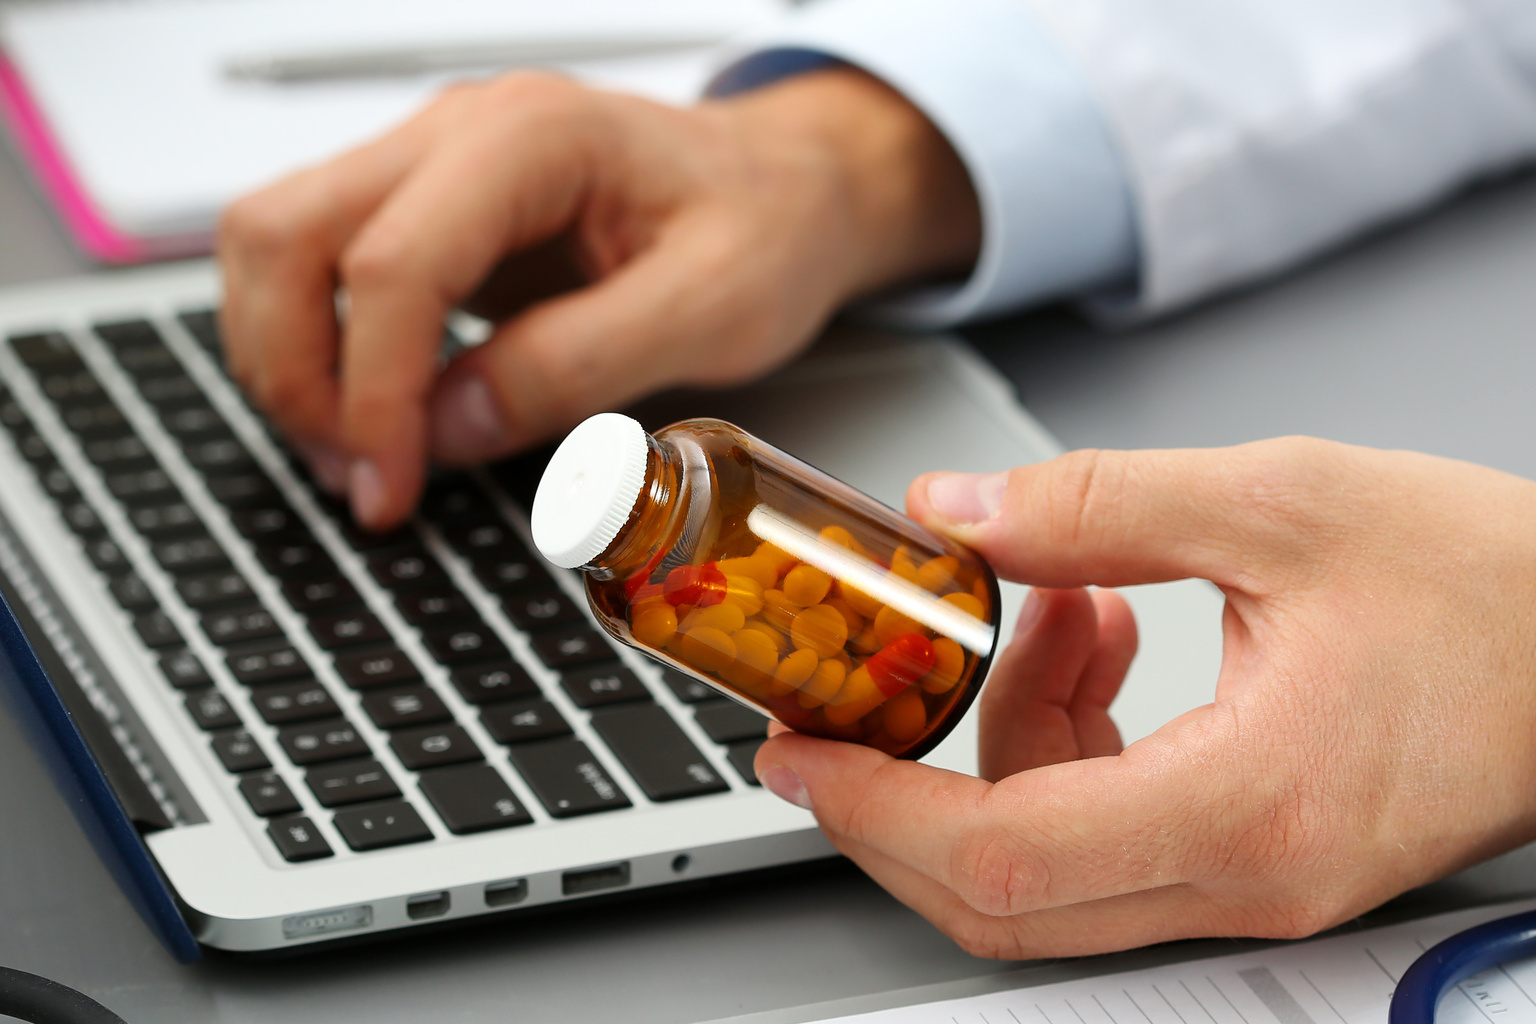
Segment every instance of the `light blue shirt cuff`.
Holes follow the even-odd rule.
[[[914,104],[945,134],[966,166],[980,199],[984,238],[978,260],[969,280],[907,290],[865,307],[877,320],[909,328],[934,328],[995,315],[1051,299],[1133,289],[1139,261],[1133,201],[1122,162],[1085,76],[1017,0],[821,0],[797,11],[767,36],[749,41],[749,52],[726,68],[710,86],[710,95],[727,95],[838,62],[856,66],[884,80]]]

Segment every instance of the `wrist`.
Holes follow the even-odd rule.
[[[968,172],[949,142],[918,108],[878,79],[856,69],[840,68],[804,74],[717,104],[719,110],[734,121],[746,145],[775,159],[794,152],[803,157],[803,172],[815,177],[828,207],[821,231],[838,252],[844,301],[918,281],[965,275],[975,263],[981,243],[981,209]]]

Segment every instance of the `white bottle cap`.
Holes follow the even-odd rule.
[[[579,424],[558,447],[541,478],[532,509],[531,526],[534,542],[546,558],[563,568],[577,568],[590,562],[609,546],[629,517],[640,496],[646,477],[649,450],[646,432],[638,421],[618,413],[601,413]]]

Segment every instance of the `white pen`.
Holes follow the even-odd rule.
[[[534,36],[487,42],[261,54],[231,58],[222,66],[225,77],[236,80],[286,83],[355,78],[410,76],[479,68],[506,68],[632,56],[699,48],[719,44],[729,36],[725,32],[702,32],[649,34],[629,32],[606,35],[597,33]]]

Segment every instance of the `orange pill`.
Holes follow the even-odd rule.
[[[955,579],[960,567],[959,559],[954,556],[944,555],[930,559],[918,568],[917,583],[926,590],[935,593],[942,593],[955,586]]]
[[[927,723],[927,711],[920,694],[914,690],[908,690],[890,699],[883,708],[883,725],[886,732],[899,743],[909,743],[921,735]]]
[[[691,666],[708,673],[718,673],[737,658],[736,645],[729,634],[717,628],[705,626],[692,629],[680,635],[674,645],[674,649],[680,659]]]
[[[840,663],[834,660],[826,660],[819,663],[816,669],[801,687],[798,696],[798,703],[805,708],[814,708],[824,704],[839,692],[848,673],[846,668]]]
[[[755,630],[741,629],[730,635],[736,649],[736,659],[721,670],[722,678],[754,694],[766,694],[769,688],[769,681],[779,662],[778,652],[772,641],[764,634]]]
[[[957,592],[944,595],[941,600],[954,606],[968,615],[978,619],[984,620],[985,612],[983,603],[970,593]]]
[[[808,681],[815,672],[820,663],[814,650],[802,649],[795,651],[779,663],[773,674],[769,687],[770,696],[781,696],[800,688]]]
[[[632,616],[631,632],[637,642],[653,648],[662,648],[671,642],[677,631],[678,623],[675,610],[663,601],[659,601],[635,610]]]
[[[886,699],[867,670],[861,666],[848,674],[839,692],[825,705],[824,712],[828,720],[835,724],[849,724],[863,717],[881,704]]]
[[[847,648],[857,655],[867,656],[876,652],[882,646],[876,636],[872,622],[848,641]]]
[[[787,633],[793,622],[794,617],[799,613],[801,606],[791,600],[780,590],[767,590],[764,595],[764,607],[761,615],[769,624]]]
[[[883,606],[882,602],[840,580],[837,585],[838,594],[853,610],[866,619],[874,617]]]
[[[926,635],[929,631],[922,624],[890,607],[885,607],[874,617],[873,630],[878,647],[884,647],[899,637],[911,633],[921,633]]]
[[[683,619],[679,628],[686,633],[696,628],[703,627],[716,629],[727,634],[735,633],[745,625],[745,616],[740,608],[733,604],[723,603],[707,607],[700,607],[691,612]]]
[[[928,692],[937,694],[946,692],[953,688],[963,674],[966,658],[965,650],[952,639],[941,637],[931,641],[934,658],[933,666],[920,682],[923,689]]]
[[[720,560],[715,565],[729,578],[733,576],[744,576],[757,582],[761,589],[765,590],[773,587],[777,584],[778,576],[774,563],[767,559],[753,556],[747,556]]]
[[[865,553],[864,548],[847,528],[837,525],[832,525],[823,528],[819,533],[820,538],[825,542],[861,554]]]
[[[842,649],[847,640],[848,628],[843,616],[829,604],[818,604],[804,609],[793,620],[790,632],[791,641],[797,649],[812,649],[822,658],[829,658]]]
[[[775,647],[777,653],[781,658],[790,648],[790,644],[784,633],[758,618],[747,619],[743,628],[759,632],[768,637]]]
[[[972,593],[975,598],[985,606],[989,605],[991,598],[991,591],[986,579],[978,576],[973,583],[972,588]]]
[[[757,548],[752,557],[764,559],[773,569],[775,583],[796,564],[797,559],[768,542],[763,542]]]
[[[909,551],[904,545],[896,549],[892,556],[890,574],[914,583],[919,583],[919,568]]]
[[[789,600],[802,607],[807,607],[821,603],[830,591],[832,579],[826,572],[807,564],[799,564],[792,569],[784,576],[782,591]]]
[[[863,617],[851,607],[845,599],[835,595],[836,588],[834,588],[834,596],[829,596],[823,603],[838,610],[842,615],[846,624],[849,635],[853,636],[860,632],[864,626]]]
[[[727,574],[726,579],[726,590],[725,603],[733,605],[741,609],[745,616],[756,615],[763,607],[763,587],[753,578],[746,576],[735,576]]]

